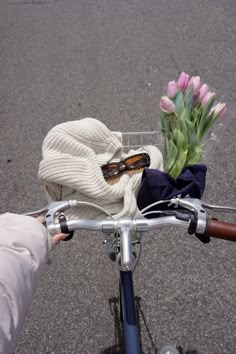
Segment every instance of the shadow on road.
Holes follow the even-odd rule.
[[[191,350],[191,349],[186,351],[185,352],[181,346],[180,346],[176,348],[178,349],[180,354],[198,354],[196,350]]]
[[[121,354],[125,354],[123,337],[122,326],[120,319],[120,309],[119,307],[120,305],[118,297],[114,297],[109,299],[109,304],[111,311],[111,313],[114,319],[114,327],[115,331],[114,338],[114,345],[102,351],[100,354],[113,354],[117,353]],[[143,311],[141,305],[141,299],[140,297],[136,297],[135,299],[137,311],[137,318],[138,322],[139,334],[140,334],[140,322],[142,321],[149,338],[151,346],[152,353],[157,354],[157,349],[155,346],[155,344],[150,331],[147,325],[147,322]],[[141,334],[140,336],[140,341],[141,353],[144,354],[146,353],[142,350],[142,341]]]
[[[109,299],[109,305],[111,312],[112,315],[114,319],[114,345],[102,351],[100,354],[117,354],[115,353],[125,354],[124,347],[123,336],[122,331],[122,327],[120,319],[119,310],[119,301],[118,297],[114,297]]]
[[[112,315],[114,319],[114,345],[103,350],[99,354],[125,354],[124,343],[122,324],[120,318],[120,305],[118,297],[114,297],[109,299],[109,305]],[[154,354],[158,354],[158,350],[155,345],[152,335],[147,323],[141,304],[141,297],[135,297],[136,306],[137,310],[137,316],[139,332],[141,352],[141,354],[146,354],[143,350],[142,339],[140,328],[141,328],[141,322],[143,325],[149,340],[150,346],[148,350],[148,354],[152,353]],[[185,350],[180,346],[176,349],[178,349],[180,354],[197,354],[197,351],[189,349]]]

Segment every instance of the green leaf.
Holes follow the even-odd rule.
[[[161,125],[161,129],[163,136],[167,136],[169,139],[173,131],[177,124],[177,120],[176,115],[175,113],[170,113],[172,114],[167,114],[161,115],[161,121],[160,119]]]
[[[177,147],[175,145],[172,140],[169,140],[167,143],[167,147],[168,153],[166,157],[166,159],[164,159],[165,171],[165,172],[169,173],[170,169],[171,169],[173,164],[175,163],[176,157],[178,153]]]
[[[177,117],[179,118],[178,121],[178,127],[181,132],[183,135],[186,142],[187,144],[188,142],[188,131],[186,122],[188,121],[188,117],[189,115],[187,110],[184,110],[182,114],[179,116]]]
[[[192,103],[193,99],[193,83],[188,89],[185,95],[184,100],[185,105],[185,109],[187,109],[189,117],[190,120],[191,118]]]
[[[215,99],[214,95],[213,97],[210,98],[203,109],[202,114],[200,117],[200,122],[198,126],[197,134],[199,141],[201,140],[203,136],[203,132],[207,130],[208,118],[209,115]]]
[[[173,136],[174,142],[178,150],[184,150],[188,147],[187,146],[186,140],[184,136],[180,131],[179,129],[175,128],[173,132]]]
[[[202,157],[203,151],[203,149],[204,145],[201,145],[197,147],[196,148],[193,155],[191,157],[187,158],[186,162],[186,166],[189,165],[196,164],[200,162]]]
[[[202,113],[202,108],[200,107],[195,107],[192,112],[192,117],[191,121],[192,121],[195,127],[195,131],[197,131],[198,126],[200,122],[200,120]]]
[[[207,117],[206,122],[206,123],[203,129],[202,133],[202,137],[204,137],[204,136],[207,132],[212,126],[217,118],[214,114],[213,112]]]
[[[181,172],[185,165],[188,151],[181,151],[180,155],[179,153],[172,168],[169,173],[173,178],[175,178],[179,176]]]
[[[177,114],[181,114],[183,112],[184,108],[184,100],[183,95],[181,91],[179,91],[176,96],[176,97],[174,101],[176,108],[176,110]]]

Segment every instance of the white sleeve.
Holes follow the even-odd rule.
[[[7,213],[0,216],[0,353],[7,354],[11,354],[15,349],[18,336],[23,326],[25,317],[30,307],[34,293],[44,272],[48,257],[53,245],[53,239],[44,226],[35,219],[31,217]]]

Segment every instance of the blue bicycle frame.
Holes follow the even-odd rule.
[[[123,329],[125,342],[125,346],[126,354],[140,354],[139,332],[138,328],[136,308],[134,294],[132,274],[132,271],[125,272],[120,270],[120,279],[121,305],[123,321]]]

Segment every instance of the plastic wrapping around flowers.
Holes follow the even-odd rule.
[[[184,167],[198,163],[201,161],[204,149],[203,139],[207,132],[213,125],[216,120],[222,118],[226,111],[226,103],[219,103],[215,104],[216,96],[215,92],[210,92],[207,84],[201,85],[199,76],[190,78],[188,74],[182,72],[177,82],[171,80],[168,84],[166,95],[161,98],[160,105],[161,112],[160,116],[161,122],[161,129],[164,140],[164,149],[163,153],[164,163],[164,168],[166,173],[175,178],[179,176]]]

